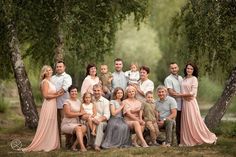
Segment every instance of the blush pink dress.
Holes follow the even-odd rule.
[[[99,77],[97,77],[97,76],[93,79],[89,74],[84,80],[81,87],[81,97],[83,97],[84,93],[88,92],[92,94],[93,94],[93,85],[100,83],[99,82]]]
[[[57,112],[56,99],[54,98],[49,100],[44,99],[41,110],[40,115],[38,126],[34,137],[32,142],[27,148],[23,148],[22,151],[26,152],[35,151],[45,151],[47,152],[55,149],[59,149],[60,147],[59,136],[57,118]],[[56,91],[56,89],[54,85],[49,81],[44,79],[41,84],[45,81],[47,81],[49,85],[48,93],[55,93]]]
[[[186,78],[184,79],[181,87],[182,93],[189,94],[189,93],[194,95],[193,99],[189,101],[183,100],[182,112],[181,117],[181,128],[180,143],[181,145],[190,146],[199,145],[204,143],[208,143],[211,144],[215,142],[217,138],[215,134],[209,131],[209,130],[205,124],[202,117],[201,117],[199,108],[198,103],[196,99],[198,85],[198,81],[196,77],[192,76],[194,77]]]

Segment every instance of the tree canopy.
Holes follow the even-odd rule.
[[[55,51],[59,37],[63,37],[64,43],[63,51],[65,61],[69,64],[73,64],[77,71],[81,71],[88,62],[97,62],[103,60],[103,55],[110,53],[114,45],[115,35],[119,25],[129,16],[132,14],[134,15],[134,20],[137,25],[148,15],[148,1],[136,0],[127,1],[123,0],[103,0],[99,1],[95,0],[71,1],[58,0],[54,1],[45,1],[23,0],[17,1],[11,0],[13,1],[1,1],[0,25],[3,26],[1,30],[1,45],[0,49],[1,53],[1,64],[5,65],[0,67],[0,71],[5,72],[2,76],[8,76],[9,69],[11,69],[7,63],[9,57],[7,57],[7,48],[4,44],[4,37],[6,22],[3,17],[8,16],[4,10],[6,10],[8,6],[12,6],[12,17],[14,17],[14,21],[17,29],[18,36],[21,46],[27,45],[26,51],[22,54],[24,57],[29,56],[34,64],[36,60],[42,64],[49,63],[52,65],[54,61]],[[72,68],[71,71],[73,72],[76,70]]]
[[[182,8],[181,13],[174,17],[172,25],[170,31],[170,35],[173,42],[173,52],[176,53],[177,60],[180,60],[182,63],[188,60],[194,61],[200,68],[203,73],[201,74],[207,74],[218,80],[225,80],[235,65],[236,59],[236,1],[232,0],[224,1],[217,1],[213,0],[209,1],[200,0],[198,1],[188,1],[186,5]]]

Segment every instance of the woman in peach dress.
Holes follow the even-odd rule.
[[[197,78],[198,76],[198,71],[197,67],[193,64],[192,63],[188,63],[185,68],[184,71],[185,77],[183,80],[181,87],[182,92],[180,94],[183,98],[182,114],[181,119],[181,127],[180,142],[180,146],[190,146],[199,145],[204,143],[208,143],[211,144],[216,143],[217,138],[215,134],[209,131],[202,118],[200,112],[196,98],[197,94],[198,82]]]
[[[38,151],[45,151],[47,152],[55,149],[59,149],[60,147],[59,137],[57,119],[57,114],[56,99],[57,97],[62,95],[64,93],[57,93],[55,87],[50,81],[52,74],[52,69],[50,66],[46,65],[42,68],[40,76],[41,82],[40,87],[41,85],[41,89],[44,99],[41,110],[37,130],[32,142],[27,148],[23,148],[22,150],[23,152]]]
[[[140,112],[142,103],[138,100],[136,98],[136,88],[130,85],[130,86],[127,87],[127,99],[125,99],[122,103],[125,105],[123,109],[124,117],[125,121],[128,125],[131,130],[134,130],[136,135],[135,136],[132,140],[132,144],[136,147],[140,147],[137,143],[138,138],[141,142],[142,147],[149,147],[146,142],[143,136],[144,126],[145,128],[145,122],[141,119],[140,118]]]

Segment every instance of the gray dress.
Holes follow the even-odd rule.
[[[116,116],[112,116],[109,120],[107,126],[104,136],[104,139],[101,146],[103,147],[101,148],[114,148],[127,147],[131,146],[131,141],[130,130],[128,126],[125,122],[122,115],[122,112],[119,112]],[[110,104],[114,105],[116,109],[120,107],[120,103],[115,100],[111,100]]]

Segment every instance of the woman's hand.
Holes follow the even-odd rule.
[[[189,101],[193,100],[193,97],[185,97],[184,99],[185,101]]]
[[[121,103],[120,108],[123,109],[125,105],[124,103]]]
[[[144,125],[143,126],[145,125],[145,121],[141,120],[139,120],[140,125]]]

